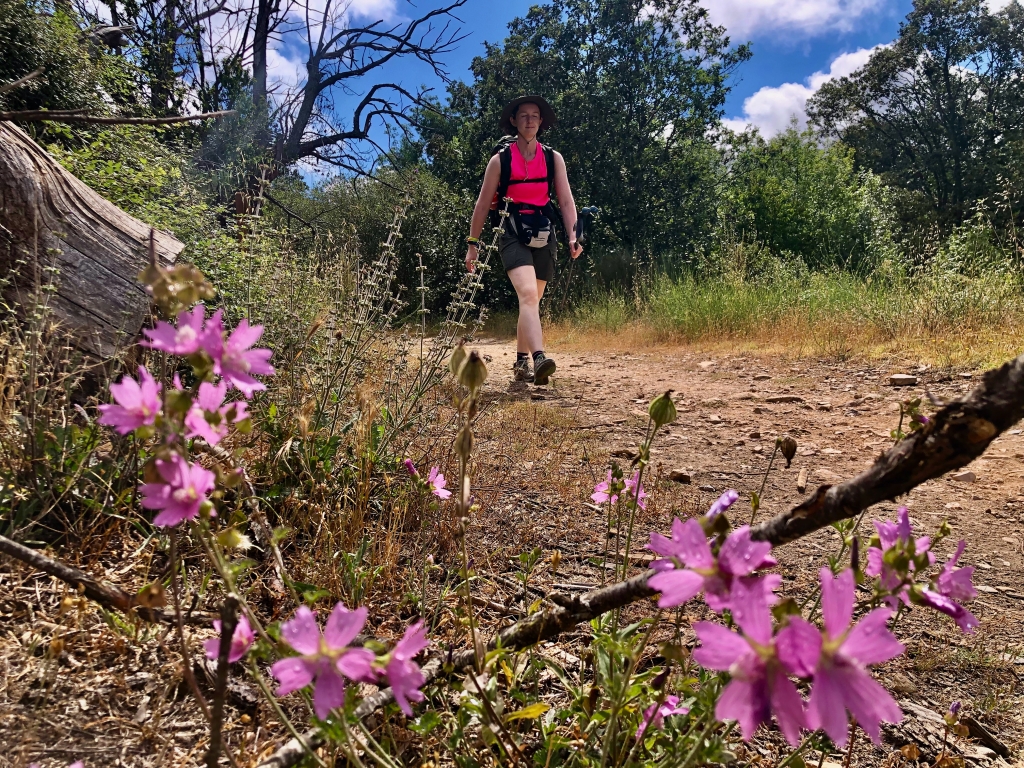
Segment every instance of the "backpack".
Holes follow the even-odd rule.
[[[520,205],[513,203],[509,206],[511,223],[514,233],[524,245],[530,245],[535,242],[538,228],[547,227],[547,219],[556,220],[565,230],[560,212],[556,204],[554,150],[546,145],[542,145],[547,171],[548,194],[549,202],[534,216],[520,214]],[[511,180],[512,147],[517,137],[507,135],[502,137],[492,150],[492,155],[498,155],[500,162],[500,177],[495,199],[491,203],[490,216],[492,227],[501,225],[497,210],[508,193],[509,185],[526,182],[526,180]]]

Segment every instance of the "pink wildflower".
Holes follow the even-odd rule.
[[[246,398],[251,398],[255,391],[267,389],[263,383],[253,378],[253,374],[274,375],[274,368],[268,363],[273,351],[264,348],[250,349],[260,338],[264,330],[262,325],[250,326],[247,319],[242,319],[225,341],[223,337],[221,311],[218,310],[207,325],[207,330],[204,334],[203,345],[214,361],[214,372],[223,377],[228,384],[239,389]]]
[[[613,505],[617,503],[619,498],[618,494],[612,491],[613,475],[609,469],[606,480],[595,485],[594,491],[591,496],[592,500],[599,504],[609,502]],[[630,478],[625,479],[623,495],[628,499],[635,499],[641,509],[646,509],[646,499],[648,495],[641,484],[637,495],[637,485],[639,478],[639,469]]]
[[[138,370],[139,374],[139,381],[125,375],[119,382],[111,385],[110,390],[116,404],[103,404],[99,406],[101,415],[97,421],[101,424],[113,426],[119,434],[124,435],[146,425],[153,425],[162,405],[160,397],[161,387],[144,367],[140,366]]]
[[[966,547],[965,540],[960,540],[952,558],[945,563],[940,573],[933,583],[931,589],[920,589],[920,602],[952,617],[963,632],[972,633],[979,623],[976,617],[956,600],[966,601],[974,599],[977,593],[971,581],[974,569],[974,565],[953,570]]]
[[[648,548],[667,559],[655,561],[651,567],[659,573],[648,579],[648,585],[662,593],[658,603],[660,607],[675,607],[683,604],[704,590],[706,603],[715,611],[720,612],[731,607],[731,590],[740,579],[759,584],[769,605],[774,602],[773,590],[781,583],[781,578],[775,574],[758,579],[748,579],[757,570],[776,565],[777,561],[769,555],[771,548],[769,543],[752,541],[749,526],[743,526],[733,531],[722,545],[716,558],[700,522],[693,518],[684,523],[675,517],[672,526],[672,537],[668,538],[653,531]]]
[[[444,475],[440,473],[439,468],[435,466],[431,469],[427,479],[427,484],[431,489],[431,493],[440,499],[447,499],[453,495],[451,491],[446,490],[446,480]]]
[[[389,655],[388,660],[384,668],[384,673],[395,696],[396,701],[403,712],[408,716],[413,716],[410,701],[415,702],[423,701],[424,695],[419,689],[424,685],[425,679],[419,667],[412,660],[418,653],[427,648],[429,644],[423,622],[418,621],[407,629],[403,637]]]
[[[256,637],[245,614],[239,616],[238,622],[233,633],[228,658],[228,663],[235,663],[244,657]],[[215,660],[219,657],[220,639],[222,624],[219,619],[213,621],[213,626],[219,636],[204,641],[204,648],[208,659]]]
[[[737,634],[716,623],[699,621],[693,628],[702,645],[693,651],[693,658],[706,668],[729,672],[732,678],[720,696],[714,714],[720,720],[737,720],[744,739],[749,740],[759,725],[769,721],[773,712],[786,739],[794,746],[799,743],[801,729],[807,726],[802,700],[794,684],[787,676],[774,648],[771,617],[764,589],[759,584],[748,584],[749,580],[738,580],[733,589],[731,609],[743,635]]]
[[[928,563],[934,562],[934,556],[930,553],[931,541],[930,537],[913,538],[908,509],[904,506],[897,509],[897,521],[874,522],[881,547],[871,547],[868,551],[865,575],[872,577],[878,577],[882,588],[887,591],[898,593],[901,600],[908,602],[905,592],[907,575],[915,571],[916,567],[912,559],[927,554]],[[891,564],[904,555],[908,556],[908,563],[906,573]],[[885,600],[894,610],[898,604],[894,595]]]
[[[644,712],[644,717],[636,733],[636,739],[640,741],[649,726],[660,731],[663,727],[665,717],[680,714],[686,714],[690,711],[688,707],[680,706],[678,697],[674,695],[668,695],[661,704],[655,703],[649,706]]]
[[[271,672],[279,682],[277,696],[283,696],[315,682],[313,705],[317,718],[326,719],[331,710],[344,704],[344,679],[371,682],[376,680],[371,667],[375,655],[367,649],[347,647],[364,626],[367,616],[367,609],[362,607],[350,612],[340,601],[331,612],[322,634],[317,624],[314,612],[305,606],[299,607],[294,617],[281,625],[281,637],[290,647],[299,652],[300,656],[281,659],[272,665]]]
[[[807,720],[810,728],[822,728],[837,746],[844,747],[848,735],[846,710],[850,711],[857,722],[876,744],[880,744],[880,722],[898,723],[903,717],[894,699],[867,671],[867,666],[883,663],[903,653],[904,647],[885,626],[892,613],[888,608],[876,608],[851,627],[855,593],[855,580],[852,570],[845,570],[835,580],[827,567],[820,571],[824,633],[800,617],[792,617],[787,627],[780,631],[777,641],[778,656],[793,674],[813,677],[813,686],[808,704]]]
[[[178,324],[177,328],[167,322],[159,321],[153,329],[144,329],[143,332],[149,340],[140,342],[143,346],[184,357],[192,354],[199,350],[203,329],[203,323],[205,315],[205,305],[198,304],[189,312],[183,311],[178,314],[177,320]]]
[[[403,462],[406,469],[409,473],[411,477],[418,479],[420,476],[412,460],[407,457]]]
[[[191,464],[178,454],[173,454],[169,461],[156,459],[156,469],[165,482],[142,484],[139,488],[143,507],[152,510],[162,510],[153,520],[154,525],[162,527],[174,526],[185,520],[192,520],[198,515],[201,505],[207,501],[207,495],[214,487],[216,475],[197,464]]]
[[[203,381],[199,386],[196,401],[185,417],[184,422],[188,430],[186,438],[201,437],[211,445],[217,445],[227,434],[230,423],[241,421],[248,417],[247,404],[243,402],[233,402],[223,405],[228,388],[226,383],[211,384]]]

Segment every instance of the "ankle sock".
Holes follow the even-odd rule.
[[[518,363],[528,360],[530,356],[529,353],[521,352],[517,352],[517,356],[516,361]]]
[[[536,351],[531,354],[535,363],[539,360],[544,359],[545,355],[544,351]]]

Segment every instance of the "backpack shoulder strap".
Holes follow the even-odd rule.
[[[547,145],[543,145],[543,149],[545,157],[547,173],[548,195],[550,201],[555,201],[556,197],[555,186],[555,167],[554,150]]]
[[[509,184],[511,179],[512,149],[511,144],[499,151],[500,169],[499,183],[497,191],[498,202],[500,206],[507,195]]]

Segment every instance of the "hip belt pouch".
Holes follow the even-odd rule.
[[[532,209],[513,210],[508,220],[515,235],[521,244],[531,248],[541,248],[547,245],[551,236],[551,220],[540,210]]]

